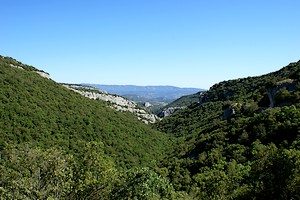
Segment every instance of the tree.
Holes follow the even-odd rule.
[[[112,199],[143,199],[147,200],[162,199],[171,199],[173,194],[174,190],[172,186],[167,179],[159,175],[153,171],[148,168],[132,168],[120,176],[120,182],[116,185],[112,194]]]
[[[112,189],[113,183],[116,177],[116,170],[114,164],[110,158],[104,154],[104,147],[103,143],[97,142],[92,142],[88,143],[85,143],[83,149],[83,153],[78,156],[79,160],[74,171],[74,181],[72,198],[79,199],[109,199],[109,196]]]
[[[278,148],[273,144],[268,145],[264,145],[256,141],[253,146],[253,153],[256,160],[253,162],[250,176],[252,179],[253,190],[251,196],[255,196],[259,199],[299,199],[300,197],[299,186],[300,188],[300,161],[300,151],[297,149],[290,149]]]
[[[66,198],[70,190],[72,183],[72,170],[74,162],[73,157],[53,148],[45,150],[38,148],[31,148],[27,146],[20,147],[11,147],[2,152],[2,157],[0,161],[0,193],[2,198],[7,199],[61,199]]]

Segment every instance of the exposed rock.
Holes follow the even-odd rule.
[[[160,113],[157,115],[161,118],[162,118],[172,115],[173,113],[177,111],[186,108],[184,107],[170,107],[165,109]]]
[[[198,101],[199,105],[203,105],[201,104],[208,102],[209,100],[205,92],[201,92],[199,95],[199,103]]]
[[[228,108],[224,110],[222,117],[223,120],[226,120],[233,116],[235,113],[235,109],[230,106],[229,108],[228,106]]]
[[[268,97],[270,102],[269,107],[272,108],[274,107],[274,97],[275,89],[272,89],[268,91],[267,94]]]
[[[45,78],[50,79],[50,75],[48,73],[40,71],[35,71],[36,73]]]
[[[275,95],[277,91],[283,88],[284,88],[290,92],[297,90],[297,82],[296,82],[291,79],[287,79],[276,83],[276,86],[269,89],[269,92],[268,90],[267,95],[269,99],[270,103],[269,107],[280,106],[276,101]],[[281,102],[281,105],[288,105],[288,103],[286,102]]]
[[[33,71],[36,73],[45,78],[50,79],[50,74],[42,71]],[[9,64],[11,67],[23,70],[25,69],[23,67],[12,64]]]
[[[12,64],[10,64],[10,66],[18,69],[24,70],[24,68],[20,66],[16,66]]]
[[[144,105],[145,108],[148,108],[152,106],[152,104],[148,102],[145,102]]]
[[[239,113],[241,110],[243,106],[241,103],[230,103],[232,104],[228,104],[226,105],[222,115],[222,120],[226,120],[230,118],[237,113]],[[244,106],[246,106],[245,104]]]
[[[110,103],[109,107],[110,107],[118,111],[130,112],[137,116],[139,120],[140,120],[147,124],[150,123],[154,123],[159,119],[156,115],[152,114],[149,113],[142,109],[134,102],[123,97],[116,95],[109,94],[105,91],[100,90],[96,88],[88,86],[74,85],[66,84],[62,85],[69,89],[91,99],[98,100],[102,100]]]

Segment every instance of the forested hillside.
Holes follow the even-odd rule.
[[[278,71],[261,76],[221,82],[211,87],[208,91],[177,100],[178,106],[187,107],[153,125],[146,125],[129,112],[119,112],[111,108],[103,101],[89,99],[49,79],[49,74],[10,58],[0,56],[0,199],[185,199],[300,199],[300,62],[292,63]]]
[[[299,189],[300,185],[300,149],[300,124],[300,62],[290,64],[277,72],[261,76],[221,82],[211,87],[209,91],[200,94],[200,102],[192,104],[187,108],[176,113],[162,120],[157,126],[161,131],[169,133],[177,138],[177,144],[169,158],[164,160],[161,166],[173,184],[176,190],[187,192],[191,198],[196,199],[300,199]]]
[[[37,74],[27,70],[27,66],[20,63],[14,64],[17,66],[24,66],[24,70],[18,69],[7,64],[12,59],[2,59],[0,76],[1,120],[1,148],[8,143],[20,143],[27,142],[34,143],[38,146],[50,147],[55,146],[59,146],[70,151],[77,151],[79,142],[94,141],[100,141],[105,144],[107,153],[116,159],[123,166],[130,166],[139,165],[145,162],[147,164],[155,158],[159,158],[164,146],[166,145],[164,135],[144,125],[137,120],[129,113],[118,112],[105,106],[103,101],[94,101],[66,89],[62,86],[54,81],[43,78]]]
[[[151,175],[154,180],[163,180],[152,170],[163,157],[169,147],[169,140],[166,134],[157,131],[141,122],[133,115],[127,112],[119,112],[106,106],[104,101],[96,100],[91,100],[78,94],[47,78],[41,76],[36,68],[21,63],[11,58],[0,56],[0,172],[0,199],[44,199],[48,198],[61,199],[94,199],[117,198],[121,196],[127,196],[117,188],[125,187],[126,180],[130,178],[126,174],[131,173],[130,177],[138,174]],[[115,196],[111,198],[113,188]],[[153,192],[147,196],[157,193]]]

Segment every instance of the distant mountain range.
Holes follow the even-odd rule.
[[[91,84],[85,84],[83,85],[87,85],[95,87],[108,92],[108,93],[120,95],[128,98],[136,102],[140,102],[161,103],[169,103],[181,97],[182,96],[188,95],[196,93],[200,91],[204,91],[204,89],[196,88],[183,88],[172,86],[147,86],[125,85],[113,85]]]

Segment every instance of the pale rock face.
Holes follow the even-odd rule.
[[[147,102],[145,102],[144,105],[147,109],[148,108],[152,106],[151,103]]]
[[[10,66],[18,69],[24,70],[25,69],[20,66],[16,66],[12,64],[10,64]]]
[[[274,107],[276,102],[275,101],[275,95],[276,91],[281,90],[279,89],[285,88],[289,91],[296,91],[297,89],[297,83],[294,81],[290,79],[286,79],[286,80],[281,81],[277,83],[276,82],[276,86],[269,89],[269,91],[267,93],[270,103],[269,107],[272,108]]]
[[[235,109],[231,107],[230,107],[226,109],[225,109],[223,113],[222,118],[224,120],[226,120],[233,116],[235,113]]]
[[[36,73],[45,78],[50,79],[50,75],[47,73],[39,71],[35,71]]]
[[[111,103],[109,107],[122,112],[130,112],[137,116],[139,120],[140,120],[147,124],[150,123],[154,123],[159,119],[156,115],[147,113],[146,111],[138,107],[138,105],[134,102],[120,96],[116,95],[108,94],[107,92],[100,90],[96,88],[86,86],[74,85],[62,85],[69,89],[91,99],[98,100],[102,100]]]
[[[36,73],[45,78],[50,79],[50,75],[48,73],[40,71],[35,71]],[[20,66],[15,66],[17,65],[10,64],[11,67],[19,69],[24,70],[24,68]]]
[[[175,112],[179,110],[181,110],[187,107],[171,107],[164,109],[159,115],[159,117],[163,118],[171,115]]]

